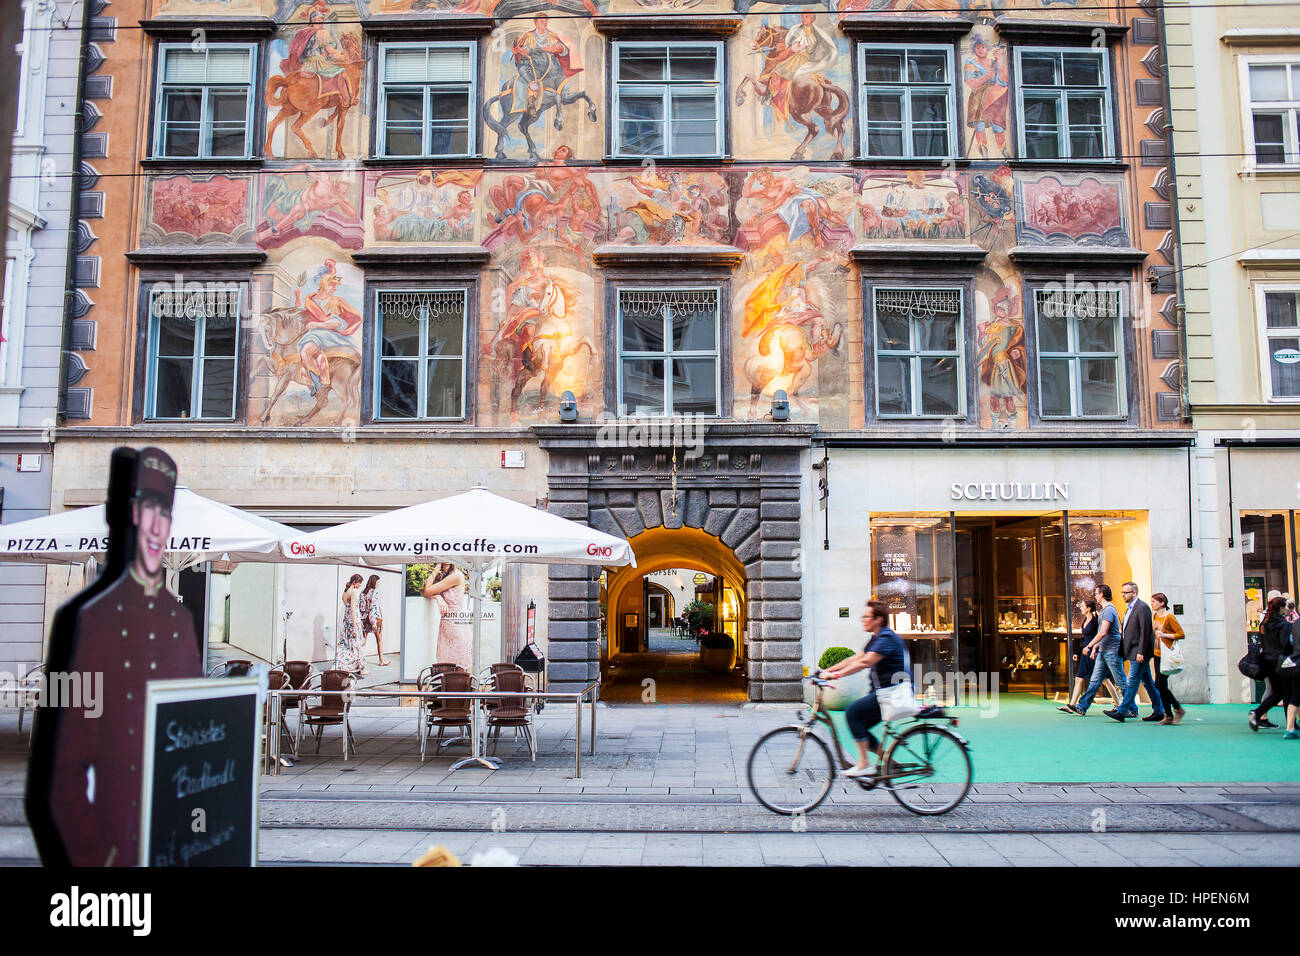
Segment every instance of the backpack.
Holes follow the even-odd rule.
[[[1239,673],[1251,680],[1258,679],[1261,670],[1262,650],[1260,638],[1257,634],[1249,634],[1248,639],[1248,650],[1238,664]]]

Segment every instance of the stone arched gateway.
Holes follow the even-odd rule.
[[[548,491],[551,511],[611,533],[630,538],[649,528],[696,528],[718,539],[743,564],[747,581],[746,646],[748,694],[751,701],[791,701],[800,699],[802,617],[800,464],[810,445],[813,426],[766,426],[717,424],[708,426],[701,447],[678,445],[675,469],[672,447],[636,447],[634,431],[621,443],[609,441],[610,429],[593,425],[539,426],[534,429],[549,456]],[[573,691],[599,678],[599,587],[597,570],[578,566],[552,566],[549,573],[548,676],[552,688]]]

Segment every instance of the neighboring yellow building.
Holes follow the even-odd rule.
[[[1297,594],[1297,511],[1300,501],[1300,5],[1254,2],[1218,5],[1172,0],[1166,4],[1166,35],[1187,345],[1187,391],[1197,435],[1198,529],[1203,564],[1211,699],[1216,702],[1248,701],[1253,689],[1234,667],[1271,591]]]

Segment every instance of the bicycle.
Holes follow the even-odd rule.
[[[883,786],[906,809],[921,816],[948,813],[966,799],[974,774],[968,741],[955,730],[959,720],[940,707],[930,706],[895,726],[887,720],[880,748],[883,755],[874,774],[850,779],[868,790]],[[839,771],[853,765],[846,759],[831,717],[821,706],[823,689],[832,683],[817,677],[806,677],[816,688],[814,702],[797,723],[768,732],[755,743],[747,765],[748,784],[758,801],[769,810],[784,815],[807,814],[823,802],[839,772],[825,741],[814,731],[817,723],[825,724],[834,743]],[[921,788],[935,785],[933,793]]]

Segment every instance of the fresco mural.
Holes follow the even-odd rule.
[[[598,396],[600,377],[597,359],[595,317],[597,306],[588,260],[568,248],[527,246],[502,258],[495,289],[484,288],[488,304],[482,313],[498,322],[489,334],[482,350],[481,407],[499,423],[517,424],[522,420],[535,421],[552,415],[564,390],[574,392],[583,415],[594,413],[593,399]]]
[[[1119,177],[1100,177],[1089,175],[1044,174],[1037,177],[1021,177],[1016,183],[1017,233],[1019,241],[1026,244],[1107,246],[1128,247],[1129,241],[1122,182]]]
[[[777,251],[799,242],[817,249],[847,249],[852,243],[853,179],[839,172],[814,173],[807,167],[796,167],[778,174],[765,166],[746,176],[735,211],[739,225],[734,242],[737,247],[749,251],[762,251],[775,244]]]
[[[729,197],[726,180],[718,173],[704,171],[647,167],[635,174],[613,176],[609,187],[608,222],[611,242],[618,244],[687,245],[730,243]]]
[[[309,6],[299,7],[269,46],[271,71],[264,87],[268,118],[265,151],[268,156],[281,159],[305,157],[339,159],[360,155],[358,123],[354,117],[346,151],[344,141],[346,127],[360,100],[365,64],[360,26],[354,16],[350,22],[324,0],[317,0]]]
[[[963,43],[962,77],[965,94],[965,104],[967,156],[986,160],[1006,158],[1009,154],[1011,100],[1010,89],[1010,54],[1005,44],[999,41],[987,25],[980,25],[973,29],[971,34]]]
[[[257,314],[252,360],[254,380],[250,401],[249,419],[263,425],[286,426],[356,424],[360,417],[362,369],[362,279],[359,269],[329,256],[330,245],[302,240],[281,260],[272,278],[272,299],[283,303]]]
[[[970,206],[972,213],[971,239],[992,253],[1008,250],[1015,240],[1014,177],[1009,167],[1004,165],[994,170],[970,173]]]
[[[483,170],[441,170],[424,169],[413,172],[387,173],[376,176],[369,206],[373,237],[377,242],[416,243],[470,243],[475,241],[478,216],[479,188],[483,178]]]
[[[148,179],[144,194],[141,240],[142,245],[246,243],[250,240],[254,186],[248,177],[215,174],[207,176],[159,176]]]
[[[571,154],[567,146],[559,145],[550,160],[529,170],[489,174],[485,209],[487,233],[482,243],[494,253],[511,241],[526,244],[548,239],[578,253],[588,254],[601,230],[601,200],[586,168],[566,165]]]
[[[736,153],[747,158],[803,160],[807,158],[840,160],[851,153],[851,47],[849,39],[838,32],[831,16],[806,11],[792,14],[751,16],[730,46],[737,63],[733,70],[740,78],[734,93]]]
[[[964,174],[918,170],[865,172],[859,176],[860,196],[857,206],[860,235],[863,239],[923,240],[932,239],[958,239],[967,237],[967,210],[965,196]]]
[[[977,345],[976,364],[978,384],[979,418],[981,428],[1022,429],[1028,426],[1026,385],[1027,381],[1027,361],[1021,287],[1018,277],[1008,269],[1005,274],[985,265],[978,270],[975,296]]]
[[[360,214],[360,181],[351,171],[315,169],[300,164],[293,171],[262,176],[261,219],[258,227],[257,244],[266,250],[278,248],[296,238],[309,235],[330,239],[343,249],[360,249],[364,241],[364,232]]]
[[[489,74],[488,89],[498,91],[487,99],[481,111],[487,143],[496,159],[525,158],[540,160],[540,150],[551,154],[561,142],[579,142],[579,151],[594,158],[603,154],[603,132],[597,125],[599,115],[596,102],[602,65],[603,40],[588,21],[569,20],[553,29],[548,14],[539,12],[525,28],[511,29],[512,23],[499,35],[505,43],[494,41],[492,48],[505,47]],[[581,130],[564,132],[582,122],[591,127],[586,137]],[[585,68],[580,49],[586,50],[591,69]],[[534,132],[543,139],[540,145],[534,139]],[[590,141],[596,148],[581,149]]]

